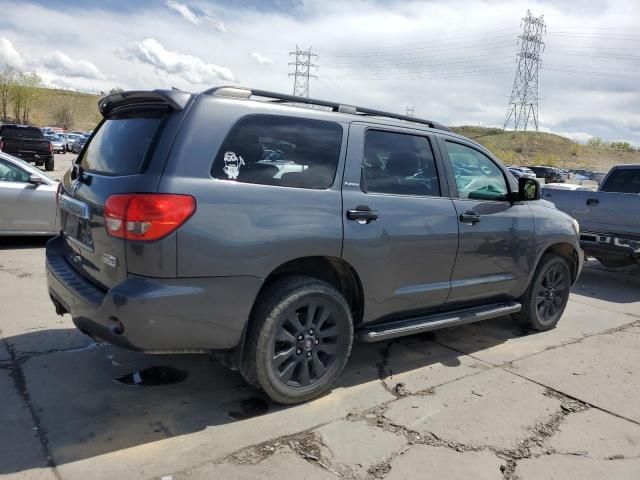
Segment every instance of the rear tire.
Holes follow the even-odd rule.
[[[53,171],[55,167],[55,160],[53,156],[48,160],[45,163],[45,170],[48,171]]]
[[[331,285],[312,278],[300,276],[289,276],[276,281],[265,289],[254,308],[248,331],[241,371],[243,376],[249,383],[262,389],[273,401],[284,404],[293,404],[307,401],[328,391],[342,371],[350,355],[353,339],[353,323],[350,308],[343,296]]]
[[[556,254],[544,254],[535,272],[530,285],[522,298],[522,311],[512,316],[522,325],[538,331],[545,331],[555,328],[565,309],[568,301],[571,284],[571,274],[569,265],[566,259]]]

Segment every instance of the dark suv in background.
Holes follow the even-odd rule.
[[[575,220],[539,199],[537,180],[524,178],[517,182],[489,151],[437,123],[359,107],[240,88],[220,87],[195,95],[178,91],[125,92],[107,96],[98,105],[104,118],[62,182],[58,197],[63,231],[47,244],[46,260],[49,294],[59,314],[70,313],[77,327],[94,338],[145,352],[212,352],[279,403],[295,403],[316,397],[329,389],[347,363],[353,339],[371,342],[510,314],[533,329],[546,331],[557,324],[582,265]],[[322,108],[303,108],[286,103],[308,103]]]
[[[535,173],[537,178],[544,178],[545,183],[564,183],[564,179],[561,172],[557,169],[553,167],[545,166],[529,166],[527,167]]]

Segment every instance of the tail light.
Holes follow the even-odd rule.
[[[118,194],[108,197],[105,203],[104,213],[107,232],[111,236],[129,240],[150,241],[159,239],[168,235],[180,227],[192,216],[196,209],[196,202],[194,198],[188,195],[172,194]]]
[[[48,147],[48,151],[50,154],[53,153],[53,147],[51,142],[49,142]]]

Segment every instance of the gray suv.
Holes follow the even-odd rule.
[[[96,339],[143,352],[211,352],[278,403],[294,403],[308,400],[329,390],[347,362],[354,339],[372,342],[510,314],[534,330],[548,330],[557,324],[583,263],[576,221],[539,198],[538,182],[523,177],[518,183],[488,150],[434,122],[370,109],[243,88],[218,87],[196,95],[178,91],[124,92],[104,97],[98,104],[104,118],[61,183],[58,195],[61,233],[47,243],[46,262],[49,294],[59,314],[70,313],[77,328]]]

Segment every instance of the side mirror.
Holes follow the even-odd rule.
[[[32,175],[29,176],[29,183],[37,187],[38,186],[44,183],[43,179],[41,177],[32,174]]]
[[[521,176],[518,180],[519,189],[518,192],[518,201],[525,201],[540,200],[540,186],[537,179],[526,178]]]

